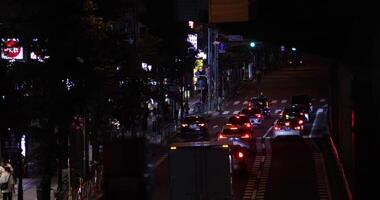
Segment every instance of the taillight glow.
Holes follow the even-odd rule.
[[[202,127],[206,125],[204,123],[200,123],[200,124],[198,125]]]
[[[244,156],[243,152],[238,152],[238,158],[243,158]]]
[[[231,127],[230,130],[237,130],[239,128],[235,127]]]
[[[244,134],[244,135],[240,137],[242,138],[246,138],[244,139],[250,138],[250,135],[248,134]]]
[[[226,137],[221,134],[219,134],[218,139],[223,139],[228,138]]]
[[[256,114],[257,119],[258,118],[261,118],[262,117],[261,114]]]
[[[303,120],[299,120],[298,124],[303,124]]]
[[[187,124],[181,124],[182,127],[187,127],[189,125]]]
[[[245,123],[246,128],[247,127],[251,127],[251,124],[249,123]]]
[[[285,122],[285,126],[289,126],[291,124],[289,122]]]
[[[302,128],[300,126],[296,126],[295,129],[296,130],[300,130]]]
[[[275,130],[279,130],[281,128],[277,126],[274,127]]]

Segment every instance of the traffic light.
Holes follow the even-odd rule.
[[[253,48],[256,46],[256,43],[252,41],[251,43],[250,41],[250,47]]]

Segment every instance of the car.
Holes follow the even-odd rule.
[[[241,126],[234,125],[230,124],[226,124],[222,129],[221,131],[217,133],[217,139],[218,141],[223,140],[238,140],[249,141],[253,139],[253,131],[248,129]]]
[[[262,110],[258,108],[248,107],[247,108],[243,108],[240,113],[245,115],[248,116],[248,117],[250,121],[253,126],[261,126],[261,125],[263,121],[264,116]]]
[[[246,142],[238,139],[230,141],[232,142],[231,150],[232,164],[232,166],[234,171],[237,172],[248,172],[248,158],[251,153],[251,149],[249,143]]]
[[[265,117],[270,117],[271,113],[271,104],[269,98],[265,96],[259,95],[261,96],[253,97],[251,98],[248,104],[248,107],[257,108],[261,109],[262,113],[264,116]]]
[[[284,108],[283,110],[280,114],[281,116],[296,117],[299,121],[300,124],[303,124],[304,122],[308,122],[310,121],[310,117],[308,112],[305,109],[305,107],[298,104],[293,104]]]
[[[206,139],[208,138],[208,134],[207,121],[204,117],[196,115],[192,115],[190,116],[186,116],[182,121],[180,129],[180,137],[189,139],[194,138],[201,138]]]
[[[230,117],[229,118],[227,122],[228,125],[232,125],[247,129],[248,130],[253,131],[253,125],[250,120],[248,116],[243,114],[237,114],[239,115],[234,115]]]
[[[287,136],[292,135],[301,136],[303,128],[302,125],[299,124],[297,119],[295,118],[281,117],[281,118],[275,121],[273,128],[273,134],[274,138],[278,137],[279,136]]]
[[[312,111],[313,113],[313,105],[309,96],[305,94],[302,94],[298,95],[293,95],[291,99],[291,104],[297,104],[304,109],[309,115]]]
[[[301,55],[298,53],[293,52],[293,53],[290,54],[287,61],[290,66],[300,66],[304,65],[304,61],[303,60],[302,55]]]

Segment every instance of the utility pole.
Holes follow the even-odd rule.
[[[212,50],[213,52],[212,37],[212,33],[213,35],[212,29],[209,25],[208,27],[208,38],[207,42],[208,46],[207,52],[208,70],[207,76],[208,84],[207,83],[208,89],[208,110],[210,110],[212,109],[213,101],[212,103],[213,98],[212,97],[213,93],[212,88],[212,71],[214,67],[213,67],[212,63],[213,59],[213,55]]]

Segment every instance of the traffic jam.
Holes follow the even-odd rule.
[[[225,119],[224,123],[219,130],[214,133],[210,132],[219,126],[215,125],[211,127],[210,123],[211,119],[198,115],[191,115],[187,116],[182,120],[179,133],[173,142],[169,144],[170,149],[168,154],[170,174],[170,194],[173,199],[187,199],[190,194],[200,194],[212,197],[216,199],[236,199],[236,196],[244,197],[242,195],[253,196],[245,191],[236,192],[240,188],[234,188],[234,182],[239,182],[240,179],[248,180],[249,174],[253,174],[252,162],[256,156],[256,161],[261,155],[262,148],[265,148],[261,141],[265,140],[267,141],[290,137],[300,138],[304,137],[311,124],[313,113],[313,104],[309,95],[296,95],[292,96],[290,102],[275,113],[271,108],[272,102],[270,98],[266,96],[262,93],[249,99],[247,103],[235,114],[215,119],[218,120]],[[265,135],[262,134],[264,130],[267,130]]]

